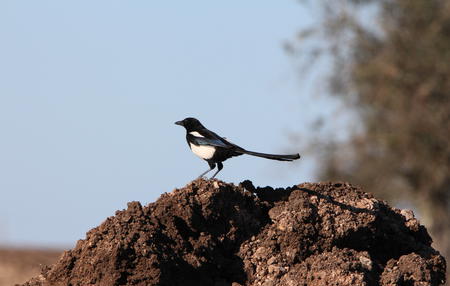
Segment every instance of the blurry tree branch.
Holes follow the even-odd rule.
[[[442,0],[413,1],[409,0],[347,0],[331,1],[321,0],[320,5],[319,26],[299,32],[298,40],[290,44],[288,50],[295,55],[305,56],[313,51],[320,55],[331,56],[333,67],[328,81],[330,93],[341,98],[350,109],[356,110],[363,127],[359,132],[354,132],[346,142],[337,142],[324,137],[319,146],[324,153],[320,177],[327,180],[347,180],[360,185],[384,198],[392,200],[408,200],[418,208],[438,248],[450,260],[450,1]],[[304,41],[312,43],[314,47],[305,51]],[[305,57],[306,62],[313,59]]]

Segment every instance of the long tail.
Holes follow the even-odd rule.
[[[281,155],[273,154],[257,153],[259,152],[248,151],[244,149],[239,149],[241,150],[236,150],[237,153],[246,154],[250,155],[264,158],[269,159],[283,161],[291,161],[296,160],[300,158],[300,156],[298,153],[296,154]]]

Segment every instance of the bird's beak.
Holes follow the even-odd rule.
[[[183,121],[178,121],[174,123],[177,125],[183,126]]]

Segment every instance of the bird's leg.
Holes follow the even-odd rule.
[[[201,178],[206,174],[214,169],[215,168],[210,168],[208,169],[204,172],[197,177],[200,178]]]
[[[210,179],[212,179],[222,170],[223,166],[224,165],[220,162],[218,163],[217,164],[218,169],[215,173]]]
[[[209,163],[208,161],[208,163],[210,167],[209,169],[204,172],[200,175],[199,176],[198,178],[201,178],[206,174],[211,171],[215,168],[215,163]]]

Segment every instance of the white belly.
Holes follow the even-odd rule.
[[[190,144],[191,149],[194,154],[203,159],[211,159],[213,156],[215,152],[215,148],[210,146],[197,146],[193,144]]]

